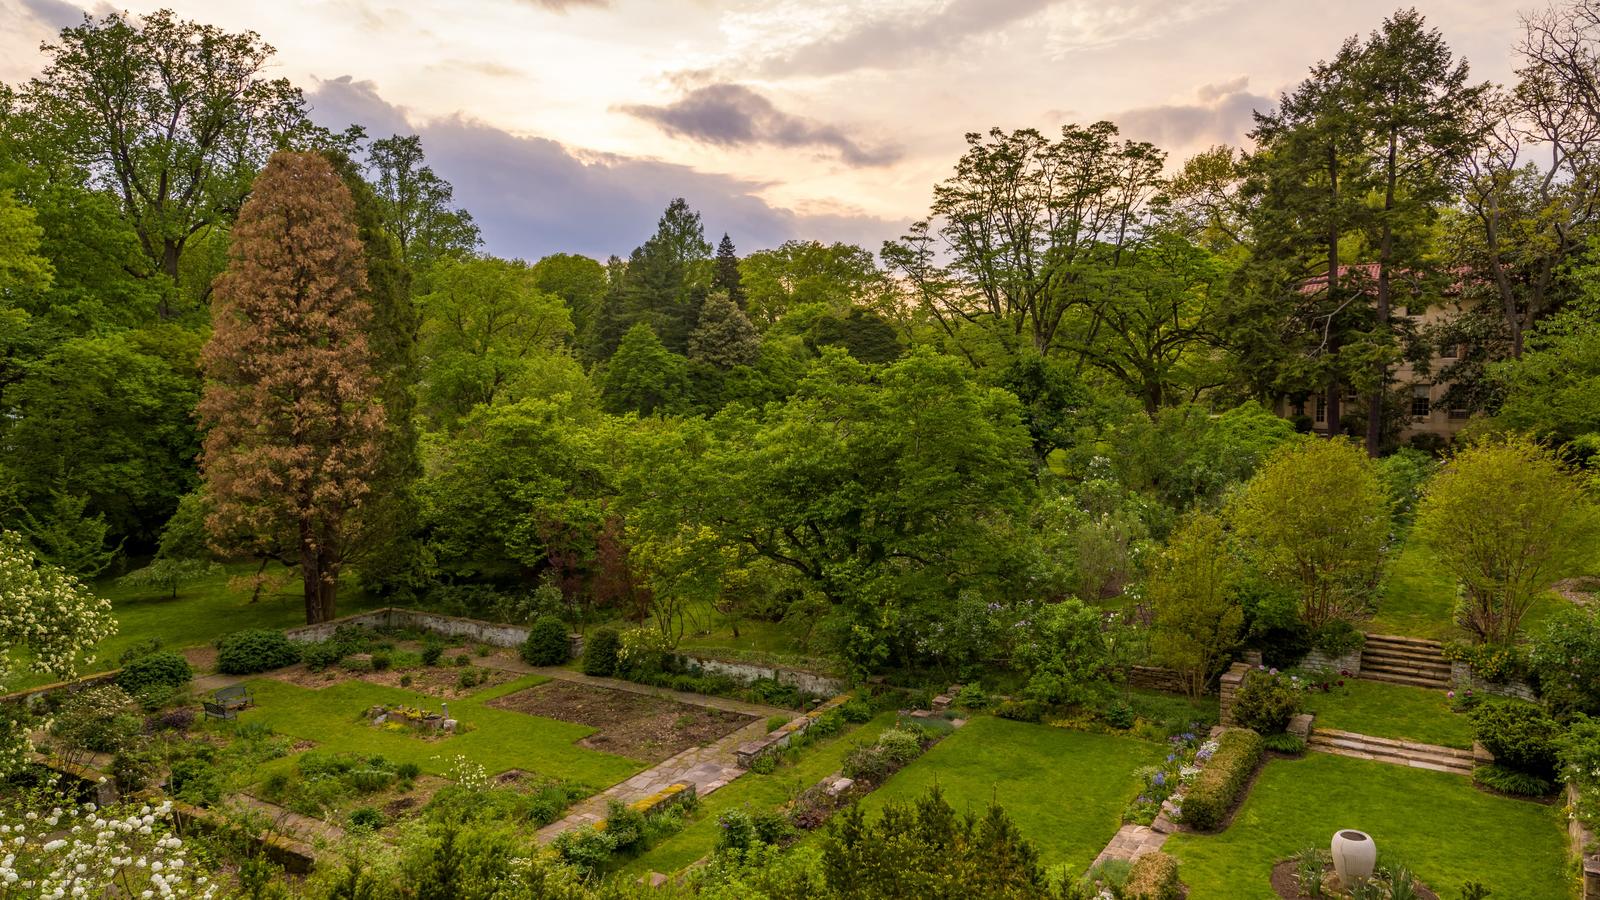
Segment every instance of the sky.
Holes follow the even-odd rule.
[[[554,252],[624,255],[652,232],[662,209],[679,195],[700,211],[713,242],[727,231],[742,253],[798,238],[857,243],[874,250],[926,213],[934,184],[951,174],[968,132],[1029,127],[1054,134],[1065,124],[1111,119],[1130,137],[1158,144],[1173,163],[1217,143],[1243,144],[1253,109],[1267,109],[1347,36],[1371,32],[1395,9],[1394,0],[744,0],[396,0],[170,0],[115,5],[138,15],[160,7],[234,31],[254,30],[277,49],[270,75],[287,77],[305,91],[317,122],[338,129],[356,122],[374,136],[419,133],[429,161],[480,223],[490,253],[532,259]],[[1522,4],[1501,0],[1420,0],[1417,6],[1471,64],[1475,79],[1509,81]],[[37,74],[46,58],[38,49],[59,27],[114,8],[99,0],[0,0],[0,80],[14,85]]]

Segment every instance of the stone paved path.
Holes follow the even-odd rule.
[[[1161,849],[1168,836],[1147,826],[1126,823],[1115,835],[1094,861],[1093,866],[1111,859],[1123,859],[1131,862],[1141,856]]]
[[[667,689],[614,678],[591,676],[561,667],[523,667],[497,666],[503,670],[537,674],[558,680],[642,695],[660,697],[691,705],[765,718],[777,715],[799,716],[795,711],[723,697]]]
[[[584,825],[589,825],[604,819],[609,801],[614,800],[627,804],[652,795],[678,782],[689,782],[695,784],[697,796],[704,798],[747,772],[736,764],[734,752],[741,744],[765,736],[767,732],[765,719],[759,719],[710,744],[686,750],[651,768],[575,805],[566,817],[541,829],[536,835],[540,844],[548,843],[563,831]]]
[[[279,805],[247,794],[241,793],[229,796],[228,801],[260,812],[273,823],[274,831],[306,843],[322,841],[331,844],[339,841],[346,835],[342,828],[328,821],[302,815]]]
[[[210,674],[194,678],[192,688],[196,694],[203,694],[242,683],[245,679],[237,676],[218,674]]]

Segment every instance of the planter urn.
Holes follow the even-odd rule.
[[[1341,885],[1348,887],[1367,881],[1372,876],[1376,860],[1376,847],[1371,837],[1364,832],[1346,829],[1335,833],[1332,840],[1331,853],[1334,866]]]

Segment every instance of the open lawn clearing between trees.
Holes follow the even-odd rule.
[[[1307,847],[1327,848],[1336,829],[1357,829],[1372,835],[1382,860],[1404,862],[1441,897],[1457,897],[1466,881],[1478,881],[1493,890],[1493,896],[1529,900],[1566,900],[1569,896],[1564,819],[1559,807],[1491,795],[1476,789],[1461,776],[1311,752],[1302,759],[1269,761],[1227,831],[1213,835],[1182,833],[1170,837],[1164,849],[1179,858],[1182,877],[1194,899],[1271,900],[1270,876],[1273,864]]]
[[[1471,724],[1466,714],[1452,712],[1445,691],[1395,684],[1347,678],[1343,687],[1336,686],[1326,693],[1313,690],[1306,694],[1306,711],[1316,713],[1314,726],[1369,735],[1466,749],[1470,749],[1473,740]]]
[[[852,749],[873,743],[881,732],[895,724],[898,715],[892,711],[879,714],[868,722],[803,748],[799,759],[794,765],[782,766],[769,775],[752,771],[702,800],[687,826],[629,863],[620,870],[624,877],[631,878],[651,872],[675,873],[715,850],[720,831],[717,818],[724,811],[743,808],[752,813],[777,808],[789,801],[791,797],[838,770]]]
[[[514,768],[583,784],[598,791],[646,768],[643,762],[580,747],[577,743],[597,731],[592,727],[490,707],[487,701],[547,681],[541,676],[528,676],[450,703],[450,714],[469,729],[463,734],[427,739],[411,733],[389,731],[369,724],[363,713],[375,705],[409,705],[436,712],[440,700],[409,691],[351,680],[314,690],[267,678],[248,681],[257,705],[240,713],[241,722],[259,722],[279,733],[316,742],[318,751],[380,755],[395,763],[414,762],[427,774],[447,775],[458,755],[482,766],[491,776]]]
[[[1416,540],[1405,543],[1392,561],[1382,585],[1376,615],[1362,627],[1368,632],[1446,640],[1467,638],[1466,632],[1455,623],[1454,612],[1457,600],[1456,583]],[[1535,602],[1522,622],[1524,633],[1535,633],[1553,613],[1567,605],[1567,601],[1552,591],[1546,593]]]
[[[890,800],[913,801],[936,783],[954,808],[981,814],[992,801],[1000,803],[1015,821],[1022,834],[1038,847],[1043,865],[1053,868],[1066,864],[1074,874],[1081,874],[1120,827],[1122,812],[1141,787],[1134,771],[1162,760],[1166,746],[1122,736],[1091,733],[980,716],[947,737],[862,801],[868,811],[876,811]]]

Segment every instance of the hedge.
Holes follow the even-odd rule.
[[[1241,793],[1263,756],[1264,742],[1260,735],[1247,729],[1228,729],[1218,739],[1218,748],[1183,796],[1181,818],[1184,823],[1198,830],[1215,829],[1240,798]]]
[[[300,653],[298,646],[290,642],[282,632],[268,629],[252,629],[232,633],[218,639],[218,671],[225,674],[242,675],[266,671],[291,665],[299,661]]]
[[[116,679],[118,684],[131,694],[136,694],[153,686],[180,688],[190,683],[193,672],[184,656],[174,651],[158,651],[135,659],[125,664]]]
[[[1178,870],[1178,861],[1173,856],[1160,851],[1155,851],[1139,857],[1133,862],[1123,889],[1123,896],[1131,900],[1181,900],[1183,893]]]

